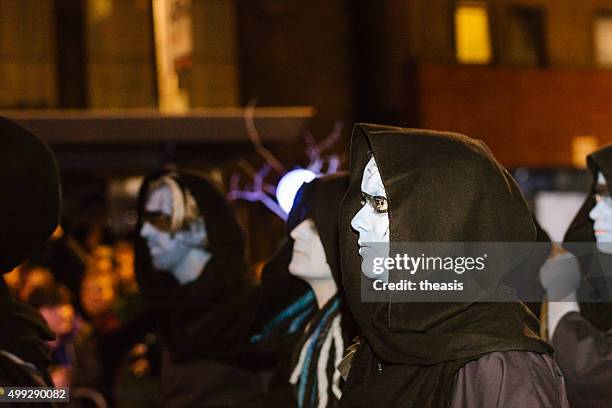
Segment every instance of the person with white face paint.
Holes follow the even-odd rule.
[[[271,394],[267,396],[266,402],[256,406],[296,406],[304,408],[324,408],[337,406],[343,384],[340,374],[336,368],[341,360],[345,344],[355,334],[351,316],[345,314],[344,293],[340,285],[340,275],[337,214],[342,197],[348,184],[348,176],[343,173],[318,178],[303,185],[298,192],[287,221],[287,229],[293,242],[293,248],[288,268],[290,274],[303,280],[312,288],[318,309],[310,318],[293,352],[288,382],[292,387],[290,400],[281,401]],[[295,308],[303,299],[299,299],[282,313]]]
[[[338,227],[337,215],[342,197],[348,185],[348,176],[345,172],[316,179],[302,186],[288,220],[291,237],[294,241],[292,258],[289,267],[290,273],[304,280],[312,289],[316,297],[319,310],[310,321],[294,352],[290,383],[295,384],[298,406],[305,408],[318,408],[337,407],[343,384],[337,367],[341,360],[345,345],[356,333],[351,316],[346,314],[344,292],[339,284],[340,278]]]
[[[567,277],[575,283],[576,290],[569,295],[565,302],[549,302],[548,334],[556,350],[555,356],[565,376],[569,400],[573,408],[601,407],[610,406],[612,399],[611,379],[612,375],[612,201],[609,191],[609,182],[612,178],[612,146],[608,146],[594,152],[587,157],[587,164],[592,176],[592,186],[591,191],[566,232],[564,246],[568,253],[564,254],[570,260],[565,262],[565,267],[553,271]],[[589,243],[594,243],[589,255],[585,253],[585,249]],[[575,251],[578,257],[573,256],[572,251]]]
[[[495,407],[568,407],[560,372],[552,356],[552,347],[537,335],[538,321],[518,299],[511,297],[499,282],[505,270],[491,271],[486,302],[408,302],[408,295],[396,302],[390,294],[373,301],[367,300],[381,274],[390,284],[395,282],[393,272],[376,274],[368,259],[374,257],[393,257],[399,243],[516,242],[533,242],[536,238],[535,226],[528,207],[514,181],[482,142],[458,134],[369,124],[356,124],[353,130],[350,158],[350,182],[340,210],[340,243],[343,283],[348,305],[363,334],[349,350],[341,365],[347,376],[340,407],[370,406],[374,400],[377,407],[484,408]]]
[[[374,257],[387,257],[389,253],[389,229],[388,204],[385,190],[377,164],[372,156],[364,169],[361,185],[362,208],[357,213],[351,221],[351,226],[359,235],[358,241],[359,253],[362,258],[362,272],[369,278],[388,281],[388,271],[380,274],[374,274],[372,261]]]
[[[161,387],[162,406],[234,406],[261,393],[261,385],[257,373],[238,365],[242,358],[242,349],[248,342],[249,331],[253,317],[252,305],[257,298],[247,279],[243,236],[232,211],[225,198],[208,178],[198,173],[181,170],[163,170],[148,176],[143,183],[139,196],[139,211],[138,236],[135,243],[135,270],[140,290],[144,297],[158,313],[162,346]]]
[[[612,254],[612,198],[608,189],[606,181],[602,173],[598,172],[597,180],[594,197],[596,204],[588,215],[593,222],[593,228],[598,250],[603,253]]]
[[[181,285],[193,281],[198,278],[211,256],[205,249],[207,235],[203,218],[198,213],[197,205],[191,193],[182,191],[175,180],[170,177],[163,177],[157,186],[153,187],[145,206],[145,212],[140,234],[147,242],[151,255],[152,264],[157,269],[170,272]]]
[[[319,308],[322,308],[337,291],[337,287],[332,275],[331,268],[327,262],[324,248],[313,220],[309,218],[302,222],[291,231],[290,236],[294,241],[292,258],[288,268],[291,274],[304,280],[312,289],[315,295]]]

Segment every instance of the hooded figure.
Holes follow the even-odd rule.
[[[260,392],[259,378],[253,372],[239,368],[243,359],[242,350],[248,339],[248,331],[253,321],[252,292],[247,281],[243,235],[225,198],[205,176],[194,172],[174,170],[163,170],[148,176],[143,183],[139,196],[139,209],[138,236],[135,243],[136,273],[141,292],[158,312],[163,346],[161,382],[162,386],[162,402],[164,406],[233,406]]]
[[[41,248],[59,224],[60,206],[60,187],[58,167],[53,154],[43,141],[17,124],[5,118],[0,119],[0,183],[5,194],[0,204],[0,273],[9,272]],[[45,342],[54,338],[43,318],[38,312],[26,305],[13,299],[3,279],[0,279],[0,308],[2,315],[0,327],[0,383],[6,386],[43,386],[51,383],[47,370],[49,362],[49,350]]]
[[[340,395],[341,379],[336,367],[340,360],[349,335],[355,332],[355,326],[346,307],[341,286],[338,243],[337,216],[341,199],[348,185],[348,175],[336,174],[316,179],[302,186],[296,195],[287,223],[288,240],[278,253],[264,268],[261,287],[265,291],[260,309],[266,311],[282,309],[251,339],[258,345],[259,355],[266,349],[276,350],[277,365],[267,394],[246,407],[317,407],[336,406]],[[312,291],[306,282],[312,285]]]
[[[316,295],[319,309],[308,325],[294,353],[294,362],[290,382],[296,386],[297,406],[301,408],[336,407],[340,398],[343,384],[340,373],[337,368],[341,361],[346,344],[356,335],[356,325],[347,307],[343,289],[340,267],[338,223],[338,215],[341,201],[348,185],[348,174],[340,173],[316,179],[302,186],[288,222],[288,228],[295,240],[300,246],[294,254],[289,270],[309,283]],[[323,250],[320,255],[319,240]],[[308,254],[299,253],[306,250]]]
[[[456,134],[357,123],[354,128],[351,146],[350,184],[342,205],[340,220],[340,240],[344,286],[349,306],[364,335],[354,354],[340,406],[370,406],[375,400],[377,407],[567,407],[562,376],[552,358],[552,347],[537,335],[538,321],[521,302],[511,300],[509,292],[491,293],[493,301],[497,296],[504,302],[423,303],[361,302],[362,275],[360,264],[360,245],[366,233],[385,238],[391,243],[408,242],[534,242],[536,231],[529,210],[514,180],[497,162],[483,142]],[[372,214],[377,229],[372,229],[363,223],[365,213]],[[366,191],[376,177],[373,191]]]
[[[612,375],[612,305],[610,301],[612,290],[612,255],[608,253],[610,238],[605,235],[610,228],[597,223],[612,223],[612,217],[608,214],[602,214],[597,205],[604,207],[610,202],[609,191],[598,191],[599,189],[608,190],[612,179],[612,146],[607,146],[587,156],[587,164],[592,176],[593,181],[590,193],[569,227],[564,239],[566,249],[578,255],[576,268],[582,272],[575,301],[549,303],[549,316],[553,310],[558,314],[556,327],[549,327],[549,335],[556,350],[555,356],[566,379],[569,400],[573,408],[609,406],[612,399],[612,391],[610,387]],[[597,241],[597,245],[593,244],[591,255],[583,256],[586,243]],[[595,230],[601,230],[602,238],[596,240]],[[597,194],[601,195],[602,202],[595,201]],[[602,173],[603,179],[597,176]]]

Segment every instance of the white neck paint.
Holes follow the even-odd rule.
[[[322,309],[325,305],[337,292],[337,286],[333,278],[328,279],[319,279],[305,280],[314,292],[317,303],[319,309]]]
[[[210,253],[200,249],[192,248],[187,254],[183,260],[173,269],[172,273],[181,285],[194,281],[198,279],[204,268],[212,256]]]

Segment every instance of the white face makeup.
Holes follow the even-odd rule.
[[[595,194],[596,204],[590,212],[589,217],[594,221],[593,228],[598,250],[604,253],[612,254],[612,198],[607,191],[607,186],[606,181],[602,173],[600,171],[598,175],[596,191],[600,192]]]
[[[387,195],[376,163],[373,156],[367,164],[363,173],[361,186],[362,196],[362,207],[353,218],[351,222],[351,227],[360,234],[358,240],[359,248],[359,253],[362,258],[362,270],[364,274],[370,278],[381,279],[380,275],[373,274],[371,260],[374,257],[388,257],[389,231],[389,224]],[[370,258],[370,263],[365,260]]]
[[[312,219],[308,218],[300,223],[291,231],[290,235],[294,240],[293,253],[291,261],[288,268],[290,273],[306,281],[332,279],[332,274],[330,266],[327,262],[325,252],[319,235]]]
[[[203,223],[194,223],[189,230],[183,230],[172,233],[170,229],[174,199],[171,187],[167,184],[164,184],[152,191],[145,206],[145,211],[150,214],[156,214],[151,218],[157,221],[145,221],[139,233],[146,241],[150,251],[153,266],[159,270],[172,272],[176,275],[184,273],[186,259],[190,259],[187,255],[195,250],[202,251],[201,244],[206,240],[206,231]],[[180,280],[180,276],[175,276]]]

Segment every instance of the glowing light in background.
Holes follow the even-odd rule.
[[[467,1],[459,5],[455,11],[455,27],[456,55],[458,62],[470,64],[486,64],[490,62],[492,57],[492,51],[489,27],[489,18],[486,3],[482,2]]]
[[[580,135],[572,138],[571,143],[571,151],[572,163],[574,167],[579,168],[586,168],[586,156],[587,156],[599,148],[599,142],[597,137],[590,135]]]
[[[596,16],[593,29],[594,32],[595,58],[597,65],[607,67],[612,66],[612,16],[604,14]]]
[[[276,189],[276,198],[281,208],[287,213],[289,213],[293,204],[294,199],[297,192],[303,183],[312,181],[317,176],[314,172],[304,169],[296,169],[286,173],[279,182]]]

